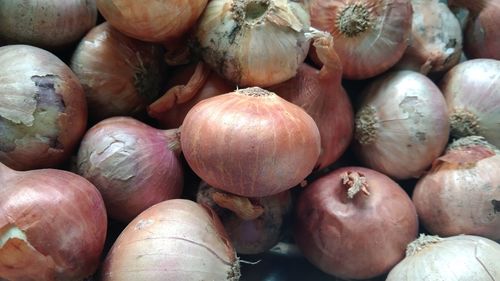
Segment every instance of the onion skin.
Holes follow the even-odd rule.
[[[194,106],[186,116],[181,127],[181,147],[188,164],[197,175],[210,185],[227,192],[246,197],[263,197],[279,193],[300,183],[312,171],[320,153],[320,138],[319,131],[313,119],[301,108],[270,92],[257,87],[242,89],[203,100]]]
[[[449,128],[448,113],[445,101],[439,89],[429,78],[417,72],[405,70],[388,73],[371,82],[363,92],[363,96],[355,116],[355,134],[353,147],[360,161],[366,166],[381,172],[396,179],[418,178],[444,150],[449,138]]]
[[[297,200],[294,233],[295,241],[306,258],[318,268],[327,273],[345,279],[365,279],[377,276],[387,272],[403,258],[406,245],[415,239],[418,232],[418,223],[417,214],[411,200],[404,190],[395,182],[388,177],[376,171],[360,167],[344,167],[333,171],[315,181],[304,189]],[[366,177],[368,195],[360,192],[352,199],[348,199],[347,187],[343,185],[341,176],[347,172],[355,172]]]
[[[452,138],[459,138],[472,135],[477,135],[482,136],[490,143],[500,148],[500,90],[500,61],[491,59],[472,59],[459,64],[446,73],[440,83],[440,87],[446,100],[450,116],[451,134]]]
[[[176,134],[177,130],[162,131],[154,128],[130,117],[112,117],[99,122],[87,131],[80,145],[77,158],[77,169],[78,173],[94,184],[101,193],[105,202],[109,217],[127,223],[147,208],[162,201],[180,197],[183,186],[183,167],[179,158],[180,150]]]
[[[83,89],[79,81],[70,68],[54,55],[42,49],[26,45],[9,45],[0,48],[0,161],[10,167],[17,170],[27,170],[41,168],[55,167],[67,160],[78,144],[85,131],[87,122],[87,106]]]
[[[5,278],[9,280],[36,280],[40,281],[71,280],[81,280],[94,273],[98,266],[106,235],[107,225],[106,213],[102,197],[94,186],[82,177],[66,171],[51,169],[44,169],[22,172],[14,171],[0,163],[0,232],[0,279]],[[25,234],[24,240],[18,236],[10,236],[8,231],[13,229]]]
[[[235,252],[219,219],[211,210],[191,201],[183,199],[172,199],[157,204],[146,210],[133,220],[123,231],[113,245],[104,262],[101,272],[101,281],[124,281],[135,280],[139,281],[188,280],[220,280],[235,281],[239,280],[239,263]]]

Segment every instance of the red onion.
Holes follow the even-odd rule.
[[[180,150],[176,129],[164,131],[156,129],[129,117],[112,117],[98,123],[87,131],[79,148],[77,160],[77,172],[94,184],[102,194],[109,216],[114,219],[125,222],[129,222],[140,213],[149,207],[164,200],[180,197],[183,185],[183,169],[179,158]]]
[[[351,279],[365,279],[377,276],[387,272],[400,261],[404,258],[404,252],[407,244],[414,240],[418,232],[418,221],[416,212],[411,200],[404,190],[395,182],[385,175],[370,169],[359,167],[344,167],[333,171],[315,181],[311,185],[306,187],[298,199],[296,207],[296,218],[294,232],[296,242],[305,257],[314,265],[326,273],[342,278]]]
[[[127,226],[114,243],[104,262],[100,280],[105,281],[118,281],[141,280],[155,281],[172,280],[180,281],[189,280],[217,280],[238,281],[240,276],[238,259],[235,252],[219,219],[211,210],[191,201],[183,199],[172,199],[157,204],[144,211]]]
[[[484,137],[487,141],[496,146],[500,146],[500,90],[500,61],[491,59],[474,59],[459,64],[450,70],[441,81],[441,89],[445,97],[450,116],[451,133],[452,137],[457,138],[473,135],[479,135]]]
[[[398,71],[385,74],[372,82],[365,90],[355,118],[355,149],[360,159],[366,166],[398,179],[407,179],[413,177],[419,177],[443,151],[448,141],[449,129],[448,115],[445,101],[439,89],[429,78],[417,72],[409,71]]]
[[[385,0],[381,1],[375,0],[360,1],[354,0],[309,0],[311,26],[331,33],[335,39],[335,49],[343,64],[343,77],[350,79],[365,79],[382,73],[394,65],[402,56],[407,47],[411,32],[412,14],[412,8],[410,0]]]
[[[412,197],[421,221],[425,228],[432,234],[443,236],[451,236],[461,234],[467,234],[483,236],[495,240],[500,240],[500,174],[495,172],[500,170],[500,151],[488,143],[482,137],[471,136],[457,140],[450,145],[444,155],[436,160],[431,171],[420,179],[417,184]]]
[[[87,109],[83,89],[78,79],[73,73],[70,68],[54,55],[42,49],[25,45],[9,45],[0,48],[0,161],[12,168],[19,170],[54,167],[66,161],[78,144],[85,131],[87,122]]]
[[[23,172],[15,171],[0,163],[0,280],[32,280],[45,281],[68,280],[82,280],[95,272],[98,266],[106,235],[107,221],[104,204],[101,196],[95,187],[85,179],[75,174],[65,171],[53,169],[42,169]]]
[[[181,148],[188,164],[199,177],[212,186],[230,193],[247,197],[263,197],[279,193],[300,183],[312,171],[320,153],[320,137],[318,129],[313,119],[301,108],[266,90],[256,87],[251,87],[205,99],[194,106],[188,113],[180,129]]]

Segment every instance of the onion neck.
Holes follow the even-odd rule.
[[[250,88],[238,89],[235,92],[235,93],[250,97],[268,97],[276,95],[273,92],[263,89],[259,87],[248,87]]]
[[[335,24],[337,28],[341,34],[347,37],[355,37],[369,29],[372,25],[372,22],[370,14],[370,9],[363,3],[353,3],[347,5],[339,11],[337,15]]]
[[[161,131],[164,137],[169,150],[173,151],[175,154],[179,156],[181,152],[180,137],[180,132],[179,128],[174,128],[176,129],[163,130]]]
[[[248,198],[230,194],[223,192],[216,191],[212,193],[212,200],[219,206],[226,209],[230,210],[243,220],[252,220],[256,219],[261,216],[264,212],[264,208],[261,206],[252,203]]]
[[[481,136],[473,135],[474,136],[469,136],[458,139],[452,142],[447,148],[447,152],[454,150],[465,150],[474,147],[480,146],[492,151],[494,154],[498,154],[499,152],[498,148],[497,148],[488,142],[487,142],[485,138]]]
[[[355,121],[355,138],[359,143],[363,145],[367,145],[372,143],[376,140],[377,134],[378,119],[376,115],[376,111],[374,107],[370,106],[365,106],[356,114]]]
[[[450,118],[451,135],[455,138],[459,138],[473,135],[477,135],[479,132],[479,121],[477,115],[465,109],[456,109],[451,113]]]
[[[347,193],[348,200],[349,199],[353,199],[360,191],[364,193],[366,195],[370,195],[370,194],[367,188],[368,188],[368,184],[365,176],[359,173],[355,172],[346,172],[342,174],[341,173],[342,184],[346,187],[348,188]]]
[[[443,239],[438,236],[420,234],[419,238],[412,242],[407,246],[406,252],[406,256],[408,257],[413,256],[417,254],[421,251],[426,248],[442,241]]]

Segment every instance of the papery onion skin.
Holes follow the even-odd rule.
[[[97,10],[95,0],[67,0],[63,1],[55,0],[35,0],[27,1],[13,0],[13,1],[0,1],[0,35],[8,44],[25,44],[52,49],[66,47],[70,44],[75,42],[85,35],[86,32],[96,25],[97,17]]]
[[[27,170],[41,168],[56,167],[68,159],[85,132],[87,121],[87,106],[83,89],[78,79],[67,65],[51,53],[42,49],[26,45],[8,45],[0,48],[0,161],[10,167],[17,170]]]
[[[168,0],[144,0],[140,1],[132,0],[96,0],[97,6],[99,11],[110,24],[121,32],[131,37],[148,42],[163,42],[180,37],[186,33],[195,23],[207,5],[207,0],[174,1]]]
[[[181,147],[188,164],[198,176],[212,186],[237,195],[248,197],[263,197],[279,193],[300,183],[313,169],[320,153],[320,138],[319,131],[313,119],[301,108],[266,90],[256,87],[252,87],[213,97],[199,102],[188,113],[180,129]]]
[[[188,280],[219,280],[236,281],[240,279],[239,262],[235,252],[219,219],[209,208],[205,208],[194,202],[184,199],[172,199],[157,204],[146,210],[133,220],[123,231],[113,245],[104,262],[99,281],[124,281],[135,280],[139,281]]]
[[[107,226],[107,219],[104,204],[101,196],[97,189],[89,182],[78,175],[65,171],[53,169],[41,169],[23,172],[13,171],[0,163],[0,230],[0,279],[49,281],[64,280],[82,280],[94,273],[98,266],[105,241]]]
[[[305,257],[313,264],[326,273],[345,279],[365,279],[377,276],[387,272],[403,258],[406,245],[416,238],[418,231],[418,222],[416,210],[411,200],[404,190],[395,182],[385,175],[367,168],[350,166],[337,169],[318,179],[304,189],[297,200],[294,233],[295,240]],[[369,194],[358,192],[353,199],[348,199],[347,187],[342,183],[342,174],[356,172],[365,177],[367,185],[366,189]]]
[[[500,61],[492,59],[472,59],[459,64],[446,73],[440,83],[440,87],[446,100],[450,116],[451,134],[452,138],[459,138],[472,135],[479,135],[485,137],[486,140],[495,146],[500,147],[500,90]]]
[[[459,235],[446,238],[441,238],[433,236],[422,236],[417,240],[410,244],[407,251],[407,257],[392,269],[388,275],[386,281],[397,281],[406,280],[410,281],[431,280],[462,280],[473,281],[496,280],[500,277],[500,269],[498,265],[498,258],[500,255],[500,244],[486,238],[478,236],[466,235]]]
[[[77,163],[77,169],[78,173],[94,184],[101,193],[106,205],[109,217],[127,223],[147,208],[162,201],[180,197],[183,186],[183,168],[178,155],[180,151],[180,145],[176,139],[176,130],[165,131],[156,129],[144,123],[129,117],[112,117],[99,122],[87,131],[78,150]]]
[[[400,179],[418,178],[444,150],[448,141],[449,129],[448,113],[445,102],[440,90],[429,78],[417,72],[406,70],[387,73],[371,82],[363,92],[363,96],[355,116],[355,134],[354,148],[359,159],[368,167],[379,171],[393,178]]]
[[[365,79],[373,77],[386,71],[399,61],[408,45],[411,32],[412,14],[411,0],[369,0],[360,2],[356,0],[310,0],[309,5],[309,10],[311,17],[311,26],[331,33],[335,39],[335,49],[342,62],[343,68],[343,77],[347,79]]]

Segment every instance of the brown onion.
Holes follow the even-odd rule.
[[[365,1],[349,0],[312,0],[308,2],[312,26],[331,33],[335,39],[335,49],[343,64],[343,77],[349,79],[365,79],[382,73],[394,65],[402,56],[408,45],[411,32],[412,14],[411,0],[369,0]]]
[[[42,49],[26,45],[8,45],[0,48],[0,161],[8,166],[17,170],[26,170],[40,168],[54,167],[66,161],[78,144],[85,131],[87,122],[87,107],[82,86],[70,68],[54,55]]]
[[[188,164],[198,176],[210,185],[228,192],[247,197],[263,197],[279,193],[300,183],[313,169],[320,153],[320,137],[318,129],[314,121],[302,108],[287,101],[275,94],[257,87],[251,87],[205,99],[194,106],[188,113],[181,127],[181,147]]]
[[[440,85],[442,91],[445,97],[450,116],[451,136],[457,138],[473,135],[479,135],[484,137],[490,143],[498,147],[500,147],[500,61],[492,59],[473,59],[459,64],[450,70],[443,78]]]
[[[405,70],[387,73],[373,81],[363,92],[363,98],[355,115],[355,137],[354,148],[359,158],[366,166],[398,179],[406,179],[420,176],[443,151],[448,141],[449,129],[448,114],[444,98],[439,89],[429,78],[417,72]]]
[[[34,280],[41,281],[82,280],[94,273],[98,266],[106,235],[107,221],[104,204],[101,196],[95,187],[85,179],[75,174],[65,171],[53,169],[42,169],[23,172],[15,171],[0,163],[0,280]]]
[[[500,174],[495,171],[500,171],[500,150],[487,143],[482,137],[472,136],[457,140],[450,145],[444,155],[436,160],[431,171],[419,180],[413,192],[413,200],[422,223],[429,232],[440,236],[451,236],[461,234],[477,235],[500,241]]]
[[[88,130],[83,139],[78,152],[77,163],[77,169],[78,173],[94,184],[102,194],[109,216],[114,219],[127,223],[150,206],[165,200],[180,197],[183,185],[183,168],[179,158],[180,150],[176,129],[164,131],[156,129],[130,117],[112,117],[98,123]]]
[[[299,196],[296,207],[296,217],[294,229],[295,240],[305,257],[314,265],[326,273],[342,278],[351,279],[365,279],[377,276],[387,272],[400,261],[404,258],[405,246],[415,239],[418,232],[418,223],[417,214],[411,200],[405,191],[395,182],[385,175],[370,169],[359,167],[344,167],[333,171],[315,181],[304,189],[303,193]]]
[[[141,280],[154,281],[173,280],[177,281],[192,280],[203,280],[238,281],[240,276],[239,261],[235,252],[219,219],[211,210],[191,201],[183,199],[172,199],[157,204],[144,211],[127,226],[114,243],[104,262],[100,280],[105,281],[120,281]]]

